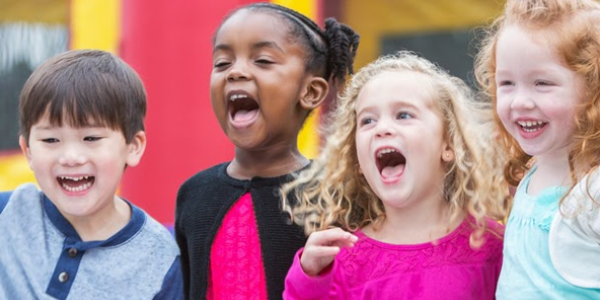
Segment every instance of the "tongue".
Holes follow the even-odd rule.
[[[257,114],[258,110],[256,109],[248,111],[249,110],[241,110],[237,111],[233,117],[233,120],[239,122],[241,122],[249,120],[255,116]]]
[[[405,166],[404,164],[398,164],[400,165],[393,166],[389,166],[382,169],[381,174],[383,177],[388,178],[393,177],[397,177],[403,173]]]

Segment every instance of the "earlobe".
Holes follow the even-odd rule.
[[[25,139],[21,134],[19,137],[19,143],[20,147],[28,162],[30,168],[32,167],[31,164],[31,155],[29,145],[28,147],[27,142]]]
[[[317,108],[325,99],[327,95],[329,90],[329,86],[326,80],[320,77],[312,77],[308,83],[304,92],[300,98],[300,102],[301,106],[305,109],[310,110]]]
[[[146,136],[144,131],[138,131],[128,145],[128,151],[127,166],[133,167],[137,165],[140,161],[144,153],[146,146],[147,141]]]
[[[453,150],[448,147],[446,147],[442,154],[442,160],[445,162],[449,162],[453,161],[455,157],[454,152]]]

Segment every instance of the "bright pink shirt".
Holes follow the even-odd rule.
[[[251,195],[247,192],[237,201],[224,218],[215,238],[211,251],[209,282],[207,294],[207,299],[248,299],[267,300],[266,282],[258,233]]]
[[[359,239],[353,248],[344,248],[337,256],[331,269],[322,274],[312,277],[303,272],[299,259],[302,249],[297,254],[285,282],[284,299],[409,299],[480,300],[493,299],[500,270],[502,255],[502,240],[491,233],[484,234],[486,241],[479,249],[472,249],[469,244],[469,236],[472,230],[468,222],[464,221],[458,228],[435,243],[429,243],[413,245],[396,245],[388,244],[371,239],[359,231],[355,233]],[[490,222],[491,227],[501,230],[500,225]]]

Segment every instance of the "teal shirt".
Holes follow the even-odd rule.
[[[558,210],[559,201],[568,189],[561,187],[548,187],[536,196],[527,195],[527,191],[531,176],[537,170],[535,165],[521,182],[516,191],[514,204],[506,226],[503,253],[503,263],[496,293],[496,298],[500,300],[505,299],[561,299],[600,299],[600,290],[594,289],[587,289],[574,286],[565,281],[556,270],[551,261],[549,251],[549,230],[553,219]]]

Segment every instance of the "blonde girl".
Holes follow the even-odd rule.
[[[299,251],[287,276],[284,299],[371,299],[493,299],[501,263],[501,227],[491,219],[502,219],[507,189],[499,174],[494,174],[494,163],[497,158],[493,148],[484,154],[484,147],[490,139],[485,130],[491,130],[487,107],[482,103],[476,103],[465,84],[428,61],[409,52],[401,52],[383,57],[361,69],[352,79],[340,99],[326,133],[327,141],[320,157],[293,182],[282,189],[284,199],[283,203],[295,222],[303,226],[310,236],[304,248]]]

